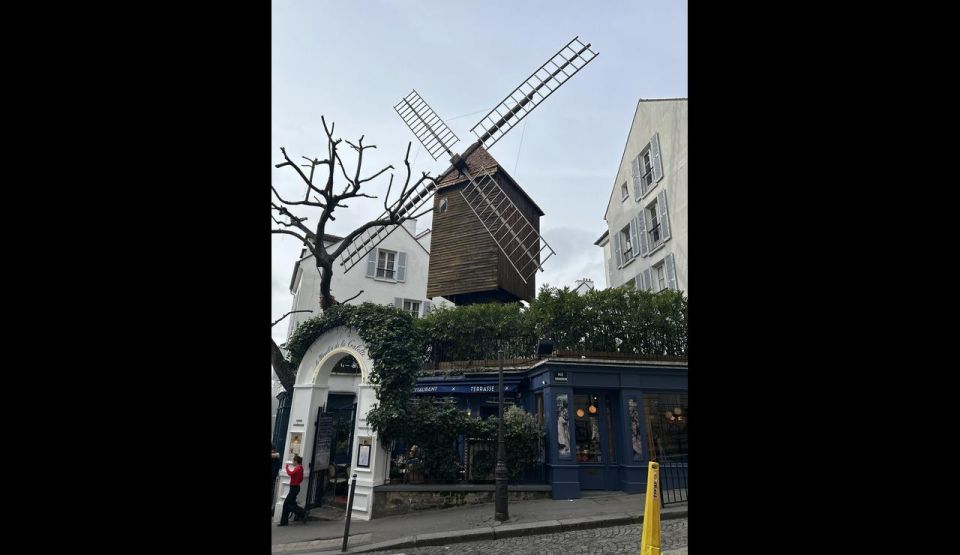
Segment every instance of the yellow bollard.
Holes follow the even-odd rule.
[[[661,555],[660,510],[661,495],[659,479],[659,463],[650,460],[649,465],[642,533],[640,548],[640,555]]]

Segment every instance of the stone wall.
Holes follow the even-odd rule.
[[[423,510],[493,502],[495,493],[493,486],[477,486],[466,488],[451,486],[449,490],[432,487],[395,489],[388,486],[374,488],[374,497],[372,518],[377,518]],[[532,488],[520,486],[516,489],[510,488],[508,492],[509,502],[533,499],[550,499],[551,491],[549,485]]]

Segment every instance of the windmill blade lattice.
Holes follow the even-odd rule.
[[[598,54],[590,49],[590,44],[584,44],[575,37],[524,81],[471,129],[485,148],[489,149],[513,127],[564,83],[594,59]]]

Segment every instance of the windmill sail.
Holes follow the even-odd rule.
[[[598,54],[590,49],[590,44],[585,45],[575,37],[517,87],[499,104],[495,107],[471,129],[485,148],[489,149],[513,127],[564,83],[594,59]]]

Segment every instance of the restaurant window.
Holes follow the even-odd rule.
[[[588,462],[599,463],[603,462],[601,452],[599,412],[598,399],[596,395],[574,395],[575,434],[577,452],[576,457],[577,462]]]
[[[643,396],[646,424],[648,451],[651,460],[659,461],[687,454],[689,445],[688,440],[688,395],[673,393],[648,393]]]

